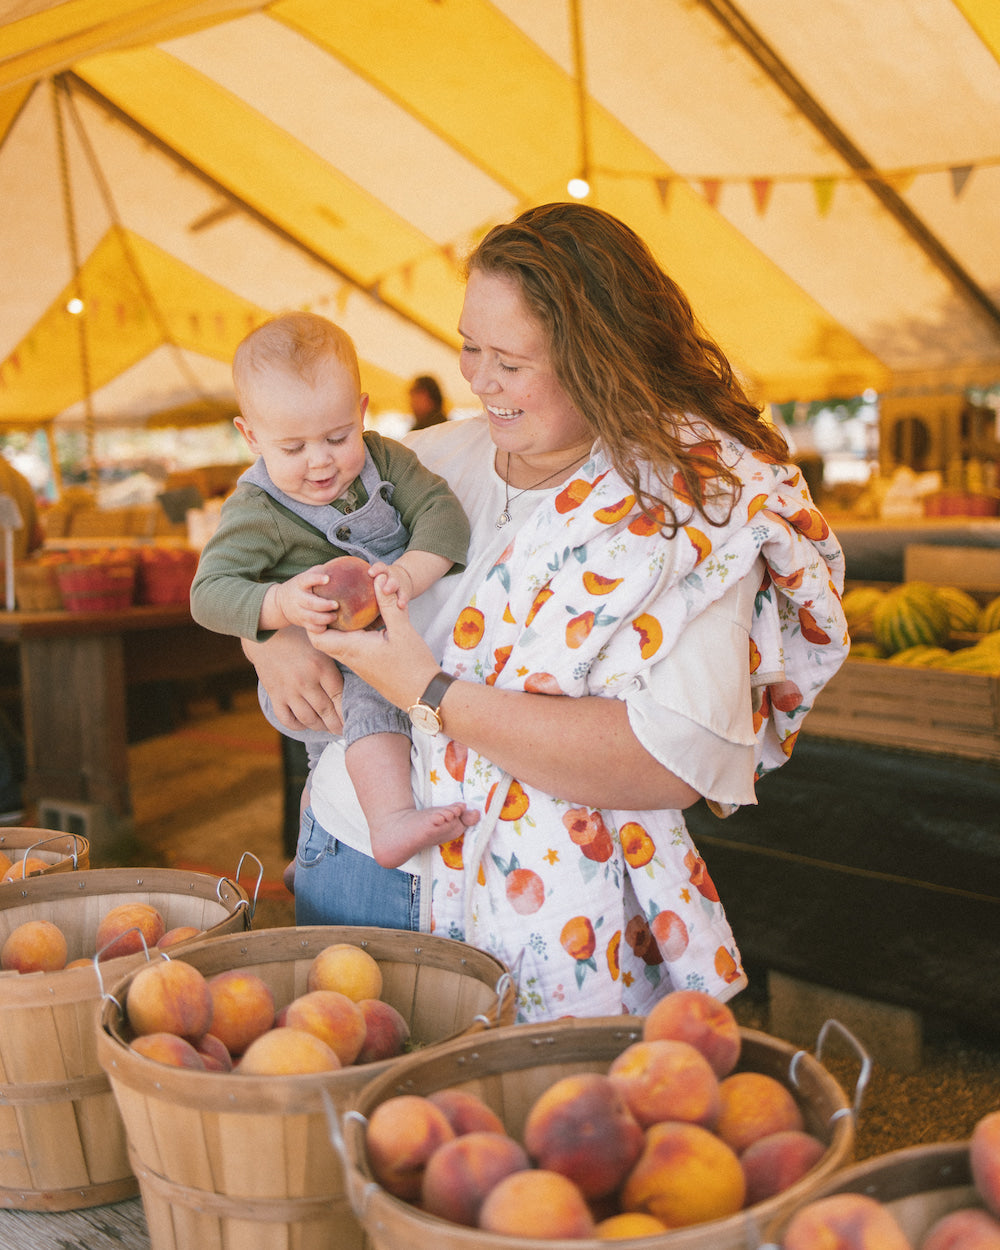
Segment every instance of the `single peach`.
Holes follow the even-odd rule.
[[[667,1119],[696,1123],[710,1128],[714,1126],[720,1111],[719,1081],[707,1059],[691,1043],[662,1039],[635,1042],[613,1060],[607,1074],[620,1090],[632,1114],[643,1127]]]
[[[275,1003],[272,989],[259,975],[236,967],[216,974],[207,979],[213,1005],[212,1016],[208,1031],[220,1040],[232,1056],[242,1055],[250,1043],[273,1026],[275,1021]]]
[[[289,1003],[284,1015],[285,1025],[310,1032],[324,1040],[334,1051],[344,1067],[354,1063],[364,1044],[366,1033],[365,1017],[358,1004],[342,993],[330,990],[315,990],[301,995]]]
[[[374,1177],[390,1194],[408,1201],[416,1201],[420,1196],[425,1168],[430,1158],[441,1145],[454,1139],[455,1135],[444,1113],[426,1098],[418,1095],[396,1095],[377,1105],[369,1118],[366,1130],[366,1145],[368,1158]]]
[[[329,579],[326,583],[313,588],[316,595],[337,602],[337,608],[331,613],[328,627],[343,631],[351,631],[365,628],[377,619],[379,612],[372,579],[368,572],[369,563],[359,557],[344,555],[326,562],[322,567]]]
[[[444,1112],[457,1136],[472,1132],[480,1131],[502,1133],[506,1131],[503,1121],[482,1098],[468,1090],[457,1088],[443,1088],[428,1095],[429,1100]]]
[[[815,1250],[822,1246],[852,1250],[912,1250],[911,1243],[889,1207],[869,1195],[847,1192],[813,1200],[798,1210],[787,1223],[782,1241],[782,1250]]]
[[[163,917],[154,906],[140,902],[119,904],[110,909],[102,918],[97,927],[95,946],[100,962],[154,948],[166,931]]]
[[[142,1035],[136,1038],[130,1043],[130,1047],[134,1052],[154,1061],[172,1066],[204,1071],[206,1067],[203,1058],[189,1041],[173,1033],[159,1032]]]
[[[410,1033],[409,1025],[401,1013],[390,1004],[376,998],[360,1000],[357,1005],[361,1011],[365,1022],[365,1039],[355,1061],[358,1065],[397,1057],[404,1052]]]
[[[13,861],[5,852],[0,851],[0,878],[4,877],[8,870],[12,867]]]
[[[157,1032],[170,1032],[194,1042],[209,1031],[213,1010],[212,997],[206,979],[196,967],[180,960],[158,958],[137,972],[128,986],[125,1005],[128,1021],[133,1031],[139,1035]]]
[[[211,1033],[206,1033],[197,1041],[196,1048],[204,1063],[207,1070],[229,1072],[234,1067],[232,1056],[222,1041]]]
[[[156,944],[158,949],[165,949],[203,934],[203,930],[191,925],[181,925],[166,931]]]
[[[421,1188],[421,1206],[428,1213],[459,1224],[475,1227],[485,1198],[495,1185],[506,1176],[531,1167],[524,1147],[507,1135],[493,1132],[472,1132],[442,1143],[433,1153],[425,1166]]]
[[[719,1083],[720,1111],[715,1130],[720,1138],[738,1154],[758,1139],[782,1131],[803,1130],[805,1126],[801,1110],[790,1090],[775,1078],[763,1073],[749,1072],[735,1072]]]
[[[647,1129],[643,1153],[625,1181],[621,1196],[622,1208],[628,1211],[642,1211],[652,1215],[671,1229],[726,1217],[739,1211],[744,1204],[745,1184],[739,1160],[733,1151],[712,1132],[698,1125],[676,1122],[662,1122]]]
[[[643,1212],[625,1212],[609,1216],[597,1223],[594,1230],[594,1237],[598,1240],[627,1240],[661,1235],[669,1229],[664,1224],[653,1216]]]
[[[336,1054],[322,1039],[303,1030],[285,1027],[274,1027],[251,1042],[233,1070],[240,1075],[264,1075],[271,1076],[312,1074],[339,1070],[341,1066]]]
[[[643,1023],[643,1040],[667,1039],[685,1041],[696,1047],[706,1058],[720,1080],[733,1071],[741,1053],[742,1040],[738,1023],[730,1007],[704,991],[690,989],[674,991],[653,1005]]]
[[[797,1182],[815,1166],[826,1152],[826,1144],[811,1134],[798,1130],[786,1130],[762,1137],[751,1143],[739,1156],[746,1184],[746,1205],[750,1206],[781,1193]]]
[[[1000,1221],[984,1209],[967,1207],[951,1211],[934,1222],[920,1243],[920,1250],[1000,1250]]]
[[[67,940],[61,929],[53,922],[42,920],[34,920],[21,923],[10,932],[0,949],[0,969],[22,973],[59,971],[67,965]]]
[[[381,970],[376,960],[364,949],[351,943],[334,943],[321,950],[312,961],[307,974],[307,990],[331,990],[345,995],[356,1002],[366,999],[381,997],[383,984]]]
[[[486,1197],[480,1210],[479,1226],[482,1230],[507,1236],[547,1240],[589,1238],[593,1235],[594,1221],[585,1199],[577,1186],[563,1174],[542,1169],[530,1169],[512,1173],[497,1183]]]
[[[984,1205],[994,1215],[1000,1218],[1000,1111],[993,1111],[980,1118],[973,1128],[969,1144],[970,1163],[974,1185]]]
[[[643,1148],[643,1131],[627,1106],[624,1096],[610,1077],[602,1073],[590,1072],[567,1076],[558,1080],[537,1098],[530,1109],[524,1126],[523,1141],[529,1154],[540,1169],[564,1174],[575,1183],[587,1199],[598,1198],[616,1189],[638,1158]]]
[[[43,872],[52,866],[49,862],[36,856],[25,856],[20,859],[15,860],[5,871],[3,875],[3,881],[9,881],[22,880],[37,873]]]

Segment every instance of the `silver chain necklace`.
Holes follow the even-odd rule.
[[[511,455],[508,451],[507,456],[504,479],[505,489],[505,503],[503,511],[497,517],[495,527],[502,530],[511,520],[509,509],[511,503],[525,493],[539,488],[560,475],[565,473],[580,461],[588,456],[589,452],[576,457],[569,464],[555,471],[540,481],[518,491],[514,495],[510,495],[509,474]]]

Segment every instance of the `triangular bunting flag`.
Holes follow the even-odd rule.
[[[821,216],[825,216],[831,209],[836,180],[832,177],[827,176],[813,179],[813,187],[818,211]]]
[[[716,178],[702,179],[702,192],[706,200],[712,208],[717,206],[720,195],[722,183],[721,179]]]
[[[660,200],[661,206],[666,209],[671,185],[671,179],[667,178],[655,178],[656,189]]]
[[[973,170],[973,165],[962,165],[964,166],[952,167],[950,171],[953,193],[956,199],[959,197],[964,189]]]
[[[913,182],[915,175],[913,171],[907,170],[903,170],[890,173],[884,173],[882,177],[885,183],[889,185],[897,194],[904,195],[909,189]]]
[[[751,180],[751,187],[756,209],[759,215],[764,215],[773,187],[773,181],[768,178],[759,178]]]

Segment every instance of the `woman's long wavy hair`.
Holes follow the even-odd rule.
[[[748,398],[723,352],[699,327],[685,293],[662,270],[643,241],[624,223],[603,211],[579,203],[553,203],[528,210],[513,221],[493,228],[470,254],[466,270],[505,276],[517,282],[527,306],[548,334],[551,363],[562,386],[644,508],[651,512],[662,506],[668,535],[684,522],[675,509],[677,495],[670,484],[678,472],[697,510],[705,515],[708,476],[712,482],[711,501],[718,505],[720,487],[730,513],[740,489],[736,476],[712,458],[709,475],[704,446],[699,456],[681,430],[698,417],[752,449],[782,461],[789,453],[783,438]],[[653,466],[653,483],[640,481],[639,462]]]

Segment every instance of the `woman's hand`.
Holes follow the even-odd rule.
[[[343,631],[332,630],[308,631],[308,637],[315,649],[344,664],[396,706],[404,710],[416,702],[440,667],[430,649],[411,623],[408,610],[399,597],[386,589],[386,578],[378,577],[374,584],[382,620],[382,629]]]
[[[277,717],[291,729],[299,731],[306,729],[341,733],[342,724],[334,703],[342,691],[343,677],[334,661],[312,647],[304,630],[289,627],[276,632],[264,643],[244,641],[243,648],[269,695]]]

